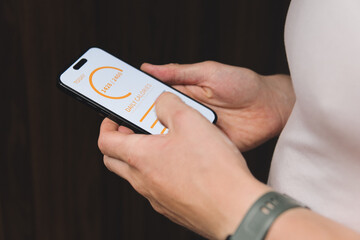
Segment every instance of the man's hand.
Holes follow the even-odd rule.
[[[230,234],[234,233],[240,222],[252,204],[270,188],[256,181],[251,175],[241,154],[235,145],[217,128],[196,111],[186,105],[177,97],[169,93],[164,93],[158,100],[156,107],[158,118],[170,131],[165,135],[145,135],[135,134],[127,128],[120,126],[108,119],[104,120],[100,130],[99,146],[104,155],[104,163],[112,171],[126,179],[137,191],[148,199],[155,210],[176,222],[210,239],[224,239]],[[296,208],[287,211],[279,216],[272,225],[266,237],[267,240],[310,239],[360,239],[358,234],[335,222],[321,216],[307,209]]]
[[[159,66],[144,63],[140,69],[171,85],[193,98],[203,103],[213,109],[218,114],[218,120],[217,124],[225,133],[237,146],[242,152],[254,148],[269,139],[279,134],[283,128],[289,116],[295,101],[295,97],[289,76],[284,75],[262,76],[248,69],[226,65],[215,62],[208,62],[186,65],[170,64]]]
[[[172,220],[189,228],[206,237],[214,239],[224,239],[229,234],[233,233],[247,210],[255,200],[269,189],[252,177],[241,154],[235,145],[216,127],[195,110],[186,105],[176,95],[165,93],[158,98],[156,105],[156,111],[159,119],[170,131],[165,135],[147,135],[135,134],[127,128],[120,127],[109,119],[105,119],[102,124],[99,139],[99,147],[104,155],[104,162],[107,168],[129,181],[135,189],[149,200],[154,209]]]

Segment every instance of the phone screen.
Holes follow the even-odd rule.
[[[91,48],[60,76],[60,84],[65,86],[72,91],[89,99],[126,121],[131,123],[152,134],[165,134],[169,130],[163,126],[157,118],[155,111],[155,101],[162,92],[170,92],[175,94],[181,98],[185,103],[198,111],[211,122],[216,122],[216,115],[213,111],[201,104],[150,76],[140,71],[108,53],[98,48]]]

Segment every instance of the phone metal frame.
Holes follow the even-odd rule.
[[[147,134],[152,134],[147,131],[139,126],[129,121],[125,118],[115,113],[82,94],[62,83],[60,78],[61,74],[78,62],[83,55],[91,48],[90,48],[75,60],[70,66],[60,73],[58,78],[57,85],[58,88],[67,94],[71,96],[80,102],[83,103],[96,111],[101,115],[110,119],[117,123],[117,124],[125,126],[131,129],[136,133]],[[217,114],[210,108],[201,103],[169,85],[154,77],[139,69],[134,67],[136,69],[165,85],[179,93],[189,98],[208,109],[213,113],[215,118],[212,123],[216,125],[217,119]],[[117,58],[117,57],[109,53],[101,48],[98,48],[109,54]],[[126,62],[128,65],[133,66]],[[80,66],[79,70],[82,68]]]

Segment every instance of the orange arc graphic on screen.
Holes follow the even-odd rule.
[[[107,97],[105,98],[116,99],[123,99],[131,95],[131,93],[130,92],[125,95],[117,97],[108,96],[102,93],[96,89],[93,83],[93,75],[98,71],[102,69],[113,69],[117,70],[121,72],[124,72],[121,69],[109,66],[103,66],[105,67],[100,67],[92,71],[89,77],[89,81],[91,86],[95,92],[96,92],[102,96]]]
[[[154,128],[154,127],[157,123],[157,122],[160,120],[156,119],[153,124],[152,124],[150,128]]]
[[[154,107],[155,103],[155,101],[143,116],[140,120],[140,122],[142,122],[152,109]]]

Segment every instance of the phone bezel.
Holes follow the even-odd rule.
[[[96,102],[61,82],[61,78],[60,77],[63,73],[77,62],[78,62],[83,55],[92,48],[97,48],[107,53],[120,60],[119,58],[111,54],[105,50],[101,48],[95,47],[91,47],[80,56],[68,67],[63,71],[59,75],[57,83],[57,87],[63,91],[67,94],[73,97],[77,100],[81,102],[95,110],[102,115],[112,120],[120,125],[123,125],[130,128],[136,133],[152,134],[139,126],[131,122],[125,118],[117,114]],[[179,93],[191,99],[206,108],[210,110],[214,115],[214,119],[212,123],[215,124],[217,121],[217,115],[215,111],[196,100],[192,98],[178,90],[169,85],[139,69],[126,62],[129,65],[133,67],[144,74],[149,76],[159,82],[165,85]]]

